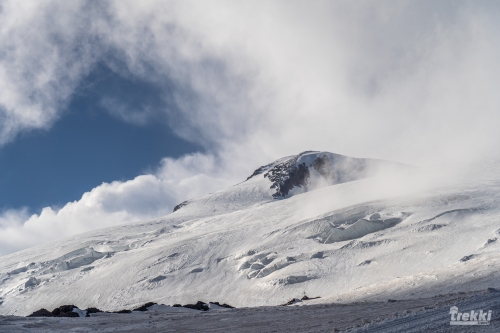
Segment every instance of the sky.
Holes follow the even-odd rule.
[[[0,256],[66,236],[103,227],[155,218],[168,214],[177,203],[241,182],[258,167],[281,157],[307,150],[323,150],[356,157],[379,158],[422,166],[467,164],[498,152],[500,103],[497,91],[500,81],[499,4],[492,1],[236,1],[61,1],[0,0]]]
[[[73,96],[60,119],[56,121],[50,129],[40,129],[27,132],[0,149],[0,202],[4,208],[28,207],[35,212],[47,206],[62,207],[66,202],[80,199],[83,193],[106,182],[125,181],[143,173],[149,173],[156,169],[162,158],[166,156],[177,158],[182,155],[204,150],[200,146],[179,138],[169,129],[166,118],[143,120],[138,124],[124,121],[108,110],[102,102],[113,99],[119,100],[133,108],[141,108],[143,104],[151,108],[157,107],[160,102],[154,99],[157,95],[154,87],[131,81],[121,77],[105,67],[97,66]]]

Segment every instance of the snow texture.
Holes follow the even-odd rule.
[[[305,293],[322,298],[309,302],[328,303],[426,297],[444,293],[500,287],[499,226],[500,181],[496,179],[469,179],[467,183],[414,189],[413,181],[419,177],[421,171],[394,163],[375,160],[355,159],[329,153],[309,152],[280,160],[260,168],[246,181],[224,190],[191,200],[171,214],[156,220],[119,226],[90,232],[4,256],[0,259],[0,314],[24,316],[42,308],[52,309],[65,304],[73,304],[82,309],[94,307],[107,311],[135,308],[149,302],[168,304],[216,301],[239,307],[276,306]],[[289,181],[302,164],[310,175],[291,187]],[[392,182],[396,169],[405,177]]]

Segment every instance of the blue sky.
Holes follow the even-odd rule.
[[[455,169],[498,153],[500,106],[497,89],[500,84],[500,4],[488,1],[330,1],[274,0],[266,2],[221,0],[146,0],[68,1],[0,0],[0,255],[89,230],[161,217],[170,213],[177,203],[219,190],[246,179],[256,168],[279,158],[310,150],[323,150],[355,157],[378,158],[422,166],[451,165]]]
[[[103,107],[101,101],[107,99],[116,99],[127,105],[130,113],[140,112],[146,106],[159,109],[169,107],[160,100],[162,95],[158,88],[138,80],[132,80],[115,73],[104,65],[97,65],[88,77],[84,79],[61,115],[49,130],[38,129],[23,133],[14,141],[0,148],[0,205],[3,209],[26,207],[35,212],[47,206],[62,206],[68,202],[80,199],[83,193],[105,182],[120,181],[131,179],[140,174],[154,172],[163,157],[178,157],[185,154],[204,150],[199,146],[179,138],[170,129],[166,118],[157,112],[149,119],[139,122],[128,122]]]

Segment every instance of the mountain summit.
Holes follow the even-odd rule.
[[[230,189],[217,192],[216,197],[221,193],[238,198],[240,204],[247,203],[248,198],[254,198],[251,203],[266,201],[272,198],[279,199],[306,192],[323,187],[362,179],[393,171],[408,171],[416,169],[408,165],[376,159],[355,158],[328,152],[306,151],[299,154],[282,158],[255,170],[252,175],[248,177],[246,181],[237,185]],[[190,204],[195,203],[199,199],[195,199],[182,202],[174,207],[174,212]],[[246,199],[242,193],[248,191]],[[202,205],[207,204],[202,197]],[[213,198],[213,194],[206,197]]]
[[[285,197],[296,188],[301,188],[303,193],[309,188],[316,188],[321,185],[326,186],[357,180],[376,175],[383,167],[404,168],[405,166],[391,162],[379,160],[354,158],[327,152],[306,151],[295,156],[281,159],[270,164],[259,168],[249,178],[262,174],[272,182],[271,189],[276,189],[276,192],[271,195],[274,197]]]
[[[457,291],[500,288],[500,273],[498,212],[500,188],[499,179],[474,181],[445,187],[423,187],[424,179],[420,170],[396,163],[370,159],[360,159],[324,152],[305,152],[298,155],[284,158],[259,168],[244,182],[220,191],[182,203],[173,213],[157,220],[128,224],[90,232],[4,256],[0,259],[0,314],[27,315],[41,308],[56,308],[66,304],[74,304],[80,308],[96,307],[110,311],[137,307],[149,302],[168,304],[217,301],[237,306],[277,305],[304,294],[322,297],[313,302],[346,302],[356,300],[381,300],[414,297]]]

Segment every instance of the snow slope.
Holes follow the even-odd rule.
[[[65,304],[74,304],[81,308],[96,307],[106,310],[129,308],[153,301],[166,304],[217,301],[237,306],[276,305],[303,294],[323,297],[312,302],[332,302],[393,297],[414,297],[454,291],[482,289],[499,286],[500,215],[498,209],[500,194],[500,178],[469,178],[468,182],[443,185],[419,170],[385,161],[352,158],[324,152],[307,152],[285,158],[258,169],[245,182],[215,193],[188,201],[171,214],[160,219],[94,231],[0,257],[0,314],[26,315],[43,307],[49,309]]]

